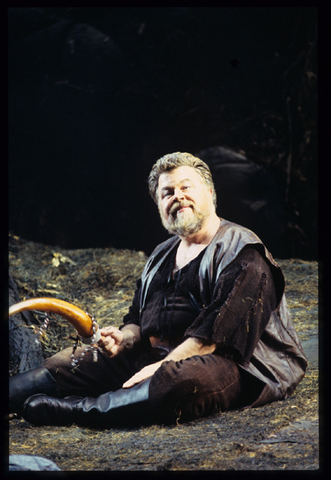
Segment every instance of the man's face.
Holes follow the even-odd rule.
[[[186,237],[198,232],[201,229],[205,222],[215,211],[212,196],[212,190],[207,187],[203,180],[193,167],[186,166],[181,166],[177,168],[160,175],[158,185],[158,206],[162,222],[165,228],[171,233],[182,237]]]

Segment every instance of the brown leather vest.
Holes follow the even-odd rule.
[[[232,262],[246,245],[254,245],[269,263],[274,277],[278,302],[276,310],[272,313],[263,335],[256,346],[251,361],[247,364],[238,364],[239,367],[245,370],[262,381],[265,385],[261,394],[252,406],[257,406],[277,399],[286,398],[291,394],[304,376],[307,366],[307,360],[294,327],[287,304],[284,292],[285,286],[285,281],[281,270],[257,235],[248,229],[226,220],[222,219],[219,230],[207,248],[201,261],[199,271],[200,293],[204,305],[208,305],[212,299],[214,287],[219,276],[226,266]],[[140,303],[140,313],[144,309],[147,292],[151,281],[163,262],[181,240],[175,235],[162,243],[154,250],[147,263],[142,275],[142,283]]]

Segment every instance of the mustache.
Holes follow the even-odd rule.
[[[174,202],[174,203],[169,210],[169,214],[172,215],[173,215],[179,210],[184,207],[193,207],[193,204],[189,202]]]

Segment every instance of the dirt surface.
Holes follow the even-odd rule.
[[[75,426],[65,427],[36,427],[21,419],[11,420],[9,424],[9,454],[36,455],[52,460],[64,471],[141,471],[294,470],[317,470],[320,466],[319,462],[318,329],[318,275],[317,262],[293,260],[279,260],[287,281],[286,294],[295,325],[310,362],[306,376],[289,399],[251,410],[226,412],[182,425],[172,426],[155,426],[136,429],[120,429],[100,430]],[[72,302],[93,314],[100,326],[112,323],[118,326],[130,303],[136,283],[146,260],[144,253],[111,249],[66,250],[25,241],[10,235],[9,244],[10,270],[17,283],[21,298],[40,296],[53,296]],[[68,337],[71,333],[70,327],[60,321],[51,323],[48,333],[42,341],[44,355],[50,355],[72,342]]]

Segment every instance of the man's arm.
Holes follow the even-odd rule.
[[[182,359],[188,358],[195,355],[204,355],[209,354],[214,352],[216,348],[216,344],[206,340],[200,339],[193,337],[187,339],[173,350],[168,355],[163,361],[170,361],[168,360],[178,361]]]
[[[190,337],[183,342],[179,345],[172,351],[162,360],[153,364],[149,365],[145,367],[134,375],[126,382],[123,384],[123,388],[128,388],[148,378],[154,374],[156,370],[160,367],[163,362],[171,360],[177,361],[191,357],[195,355],[205,355],[214,352],[216,348],[216,344],[203,340],[194,337]]]

